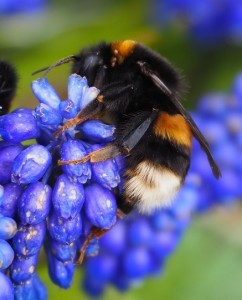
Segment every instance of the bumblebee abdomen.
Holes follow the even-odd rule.
[[[180,188],[182,183],[182,178],[164,166],[160,165],[155,165],[150,161],[146,160],[139,163],[134,170],[127,170],[126,174],[126,179],[124,187],[124,193],[123,197],[127,206],[135,206],[137,210],[141,213],[145,214],[149,214],[153,212],[153,211],[162,207],[166,207],[170,205],[177,192]]]
[[[146,137],[140,141],[136,148],[131,151],[130,155],[127,159],[127,169],[124,175],[125,181],[124,187],[123,202],[126,207],[135,206],[140,213],[148,214],[159,208],[171,205],[174,198],[183,183],[190,165],[190,156],[192,135],[189,127],[181,115],[170,115],[167,113],[160,113],[154,123]]]

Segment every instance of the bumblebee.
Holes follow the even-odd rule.
[[[94,86],[100,89],[100,94],[78,114],[75,118],[70,120],[54,134],[57,136],[67,128],[74,126],[88,119],[102,117],[105,113],[117,129],[115,142],[99,150],[93,152],[79,160],[58,163],[61,164],[79,163],[88,160],[95,162],[114,157],[121,153],[126,156],[126,168],[123,175],[124,179],[124,187],[122,195],[118,195],[118,207],[127,215],[134,207],[141,213],[148,214],[159,208],[169,206],[177,192],[183,184],[190,165],[192,141],[193,136],[197,139],[206,154],[215,178],[219,178],[221,173],[212,156],[206,140],[191,117],[179,101],[184,84],[181,76],[168,60],[141,44],[132,40],[125,40],[111,43],[101,43],[95,46],[84,49],[77,55],[64,58],[48,68],[47,72],[54,67],[71,60],[73,61],[72,72],[86,77],[90,86]]]
[[[135,207],[142,214],[149,214],[156,209],[171,205],[174,197],[183,184],[190,165],[192,142],[192,137],[196,138],[206,154],[213,173],[217,179],[221,176],[220,170],[213,158],[206,140],[191,117],[179,101],[184,86],[182,77],[169,61],[141,44],[132,40],[126,40],[109,43],[101,43],[95,46],[84,49],[77,55],[73,55],[58,61],[51,66],[38,71],[46,70],[45,76],[52,68],[72,60],[72,72],[86,77],[90,86],[94,86],[100,90],[99,95],[78,113],[76,117],[70,120],[55,133],[56,137],[67,128],[77,125],[89,119],[107,116],[111,123],[116,125],[116,138],[113,143],[91,153],[79,160],[67,161],[59,161],[59,165],[68,164],[75,164],[89,160],[93,162],[103,161],[121,154],[126,155],[126,167],[123,174],[124,182],[123,194],[117,196],[118,208],[122,213],[127,214]],[[87,245],[93,237],[100,237],[107,231],[94,227],[81,248],[78,263],[82,262]]]
[[[0,115],[6,114],[9,110],[11,102],[14,96],[16,91],[17,81],[17,75],[14,67],[7,62],[0,60]]]

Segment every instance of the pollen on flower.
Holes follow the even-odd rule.
[[[32,238],[38,234],[38,231],[33,228],[32,227],[26,237],[27,240],[31,240]]]

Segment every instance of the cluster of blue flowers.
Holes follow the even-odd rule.
[[[58,160],[65,161],[79,159],[112,141],[114,137],[115,127],[98,120],[87,121],[76,128],[67,129],[55,139],[53,133],[68,120],[76,116],[78,112],[98,95],[99,91],[93,87],[88,87],[87,80],[73,73],[69,78],[68,89],[68,100],[62,101],[45,77],[32,83],[32,89],[40,103],[34,110],[26,108],[20,108],[0,118],[0,161],[1,165],[0,176],[0,212],[1,216],[0,229],[5,228],[1,236],[0,257],[0,265],[2,281],[9,288],[0,292],[0,300],[3,292],[9,294],[4,299],[25,299],[47,299],[47,293],[35,271],[38,261],[39,253],[44,243],[48,261],[49,273],[52,281],[63,288],[71,287],[78,252],[93,226],[103,229],[110,229],[116,222],[117,205],[115,197],[111,190],[119,185],[120,179],[119,170],[120,166],[120,159],[110,159],[104,162],[92,164],[88,161],[80,164],[58,166]],[[38,142],[32,144],[34,138]],[[29,145],[23,145],[27,140]],[[5,274],[9,274],[10,281]],[[6,242],[9,238],[10,243]]]
[[[194,214],[206,211],[215,205],[220,204],[227,205],[242,198],[241,182],[242,166],[242,73],[236,77],[229,93],[218,93],[208,94],[201,98],[193,116],[197,124],[208,140],[215,158],[222,171],[222,179],[216,180],[213,176],[210,166],[204,153],[197,142],[195,142],[192,157],[192,165],[183,188],[170,208],[162,209],[150,216],[142,216],[133,214],[125,220],[119,223],[104,236],[100,240],[99,254],[93,258],[87,258],[85,265],[85,273],[83,286],[87,293],[93,296],[99,296],[105,291],[105,287],[110,284],[123,291],[143,280],[148,276],[152,276],[162,274],[166,260],[176,248],[191,221]]]
[[[200,0],[196,1],[188,0],[154,0],[154,11],[156,18],[156,20],[164,26],[174,21],[179,22],[186,28],[194,39],[200,42],[208,42],[214,44],[221,41],[232,41],[237,43],[242,41],[242,2],[239,0],[223,0],[219,1],[215,0]]]
[[[99,91],[93,87],[89,87],[85,78],[73,74],[69,76],[68,91],[68,99],[63,102],[45,77],[32,82],[32,89],[40,104],[33,110],[26,108],[20,108],[6,115],[0,117],[0,243],[0,287],[0,299],[33,299],[42,300],[47,299],[47,291],[36,272],[40,250],[44,248],[47,255],[49,274],[53,282],[63,288],[69,288],[72,283],[79,251],[90,232],[93,226],[109,231],[99,240],[93,238],[86,251],[86,256],[97,256],[85,259],[84,267],[85,273],[83,284],[86,291],[92,295],[100,295],[108,284],[112,284],[120,290],[124,290],[148,276],[161,273],[166,260],[175,249],[189,224],[192,216],[195,212],[207,209],[217,202],[228,203],[241,196],[239,179],[242,169],[241,149],[242,135],[242,74],[237,77],[229,94],[206,95],[199,103],[197,110],[193,115],[212,146],[212,151],[222,169],[223,179],[219,181],[214,180],[205,155],[198,145],[194,146],[192,166],[184,187],[171,207],[158,211],[150,216],[141,216],[134,212],[125,220],[117,220],[117,206],[113,189],[119,187],[123,165],[122,157],[96,163],[85,162],[78,164],[59,165],[58,161],[78,160],[113,141],[115,130],[114,126],[106,124],[99,120],[90,120],[64,131],[56,138],[54,134],[65,122],[76,116],[78,112],[98,95]]]

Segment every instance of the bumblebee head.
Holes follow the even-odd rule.
[[[111,62],[112,67],[116,67],[114,66],[118,63],[119,65],[123,63],[126,57],[130,56],[133,52],[136,46],[137,42],[136,42],[132,40],[125,40],[123,41],[117,41],[112,43],[111,46],[112,55]]]

